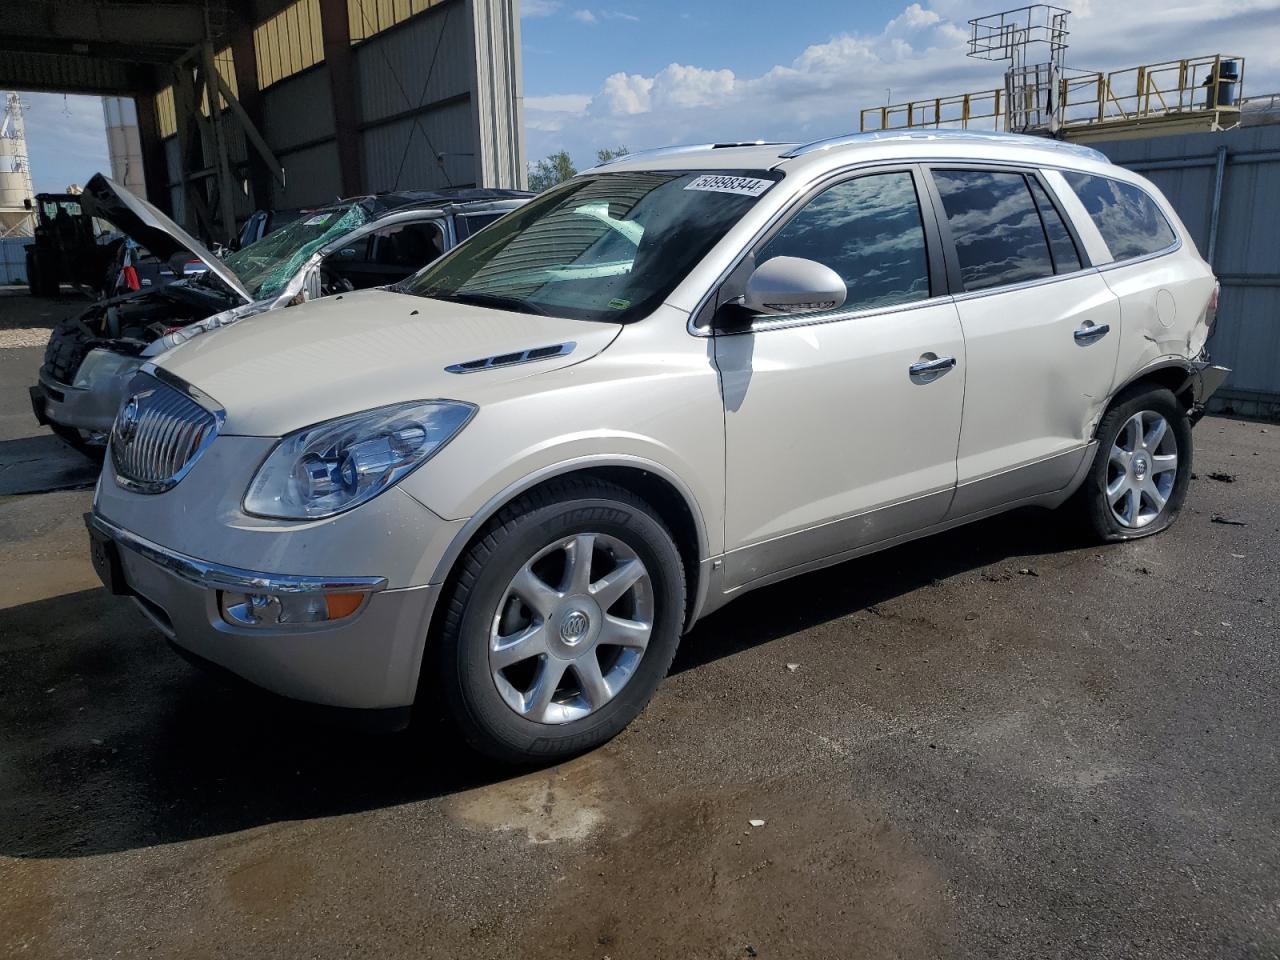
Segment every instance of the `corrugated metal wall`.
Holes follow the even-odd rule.
[[[1252,416],[1280,417],[1280,125],[1261,125],[1220,132],[1092,143],[1115,162],[1148,176],[1167,196],[1222,282],[1217,330],[1207,346],[1215,361],[1231,367],[1234,373],[1216,397],[1214,407]],[[1222,152],[1222,186],[1215,232],[1213,223],[1220,148]]]
[[[453,185],[524,186],[523,134],[520,126],[519,23],[513,0],[397,0],[373,25],[394,24],[352,46],[359,151],[364,190],[425,189]],[[323,60],[274,81],[261,92],[263,136],[285,169],[286,186],[273,185],[272,205],[279,208],[312,205],[330,201],[342,192],[329,68]],[[178,188],[177,139],[170,137],[164,143],[175,220],[191,225]],[[232,166],[241,165],[247,156],[244,138],[235,122],[225,124]],[[477,77],[477,45],[485,45],[485,69],[495,76]],[[376,0],[349,0],[350,10],[381,10]],[[236,196],[237,214],[249,213],[244,197]],[[299,9],[311,10],[315,3],[308,0]]]
[[[262,93],[264,136],[286,171],[286,186],[274,185],[273,206],[284,208],[322,204],[334,199],[342,193],[328,68],[322,63],[306,71],[277,82]]]
[[[475,68],[471,19],[465,2],[446,2],[358,45],[353,51],[362,124],[361,147],[367,188],[376,191],[474,185],[477,179],[475,171],[476,133],[470,100]]]
[[[0,239],[0,284],[20,284],[28,282],[25,258],[25,246],[33,241],[30,237],[9,237]]]

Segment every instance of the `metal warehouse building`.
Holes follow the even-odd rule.
[[[148,197],[193,231],[216,240],[231,240],[237,222],[256,209],[304,206],[369,192],[461,186],[524,186],[519,23],[515,0],[167,0],[147,3],[116,0],[7,0],[0,8],[0,87],[135,98]]]

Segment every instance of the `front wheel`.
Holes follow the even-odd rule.
[[[554,760],[585,751],[615,736],[641,712],[670,666],[681,632],[685,602],[683,564],[671,536],[652,508],[625,489],[589,478],[554,482],[506,506],[467,549],[447,599],[447,613],[437,645],[436,675],[451,714],[464,738],[477,750],[506,763]]]
[[[1122,541],[1159,533],[1174,522],[1186,497],[1192,466],[1192,429],[1186,413],[1169,390],[1162,388],[1140,388],[1118,398],[1099,424],[1097,453],[1093,464],[1079,495],[1086,517],[1094,533],[1103,541]]]

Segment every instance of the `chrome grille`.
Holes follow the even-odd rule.
[[[140,377],[133,385],[138,388],[122,406],[113,425],[110,442],[111,455],[118,483],[127,488],[145,493],[159,493],[176,486],[216,435],[218,420],[214,414],[177,389],[157,380],[147,385]]]

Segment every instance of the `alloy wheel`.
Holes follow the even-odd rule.
[[[648,644],[654,621],[654,590],[648,570],[634,550],[617,537],[589,532],[575,534],[548,545],[522,566],[506,588],[493,618],[489,640],[489,665],[495,685],[507,706],[526,719],[547,724],[566,724],[593,714],[614,698],[634,674]]]
[[[1136,413],[1125,422],[1118,433],[1109,454],[1106,491],[1107,502],[1115,521],[1127,528],[1146,527],[1163,513],[1177,478],[1178,462],[1177,440],[1167,421],[1161,414],[1147,410]]]

